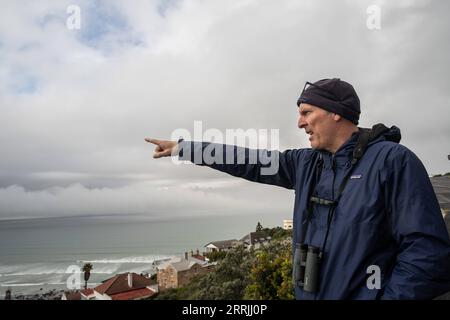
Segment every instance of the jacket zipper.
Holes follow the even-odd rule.
[[[334,200],[334,193],[335,177],[335,162],[334,155],[332,155],[332,170],[333,174],[332,187],[332,200]]]

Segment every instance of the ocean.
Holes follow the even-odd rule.
[[[53,290],[67,290],[67,279],[73,284],[73,272],[88,262],[94,266],[87,286],[92,287],[119,273],[130,272],[154,274],[154,270],[152,265],[154,261],[182,255],[190,250],[203,252],[206,244],[212,241],[241,238],[246,234],[254,230],[258,221],[265,227],[281,226],[283,221],[287,216],[246,214],[242,215],[214,216],[183,218],[161,219],[130,215],[122,215],[12,220],[0,221],[0,299],[2,299],[7,289],[11,290],[13,296],[37,294]],[[83,275],[80,274],[81,284],[84,285]]]

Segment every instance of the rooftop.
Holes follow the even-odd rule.
[[[80,292],[82,295],[87,296],[94,294],[94,290],[92,288],[89,288],[85,289],[80,291]]]
[[[64,292],[65,295],[67,300],[81,300],[81,296],[80,292]]]
[[[199,264],[197,263],[192,261],[186,260],[181,260],[181,261],[173,263],[172,264],[173,267],[179,272],[191,269],[195,264]]]
[[[263,232],[251,232],[243,237],[240,241],[245,243],[248,244],[254,245],[254,244],[259,242],[259,243],[270,240],[272,238]]]
[[[233,247],[233,245],[238,241],[235,239],[230,239],[232,240],[227,240],[217,241],[211,242],[205,245],[206,248],[209,245],[213,245],[218,248],[221,249],[225,249]]]
[[[144,289],[138,289],[116,294],[111,295],[112,300],[130,300],[141,299],[153,296],[156,292],[147,288],[142,288]]]
[[[188,255],[188,259],[186,260],[184,256],[182,257],[174,257],[169,260],[163,262],[156,266],[157,270],[161,270],[165,269],[170,265],[184,261],[187,261],[199,264],[199,265],[203,265],[207,263],[207,262],[204,256],[194,254],[193,256]]]
[[[120,274],[113,277],[105,281],[100,285],[95,288],[95,291],[102,294],[106,294],[110,296],[120,293],[138,289],[142,289],[155,283],[154,281],[143,276],[139,275],[135,273],[131,273],[132,279],[132,284],[131,288],[128,284],[128,273],[123,273],[125,274]]]

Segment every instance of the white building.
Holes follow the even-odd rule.
[[[283,221],[283,229],[285,230],[289,230],[293,229],[293,219],[286,219],[284,220]]]

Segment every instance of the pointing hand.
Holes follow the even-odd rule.
[[[167,157],[174,155],[176,155],[178,150],[178,143],[175,141],[162,140],[147,138],[145,138],[145,142],[146,141],[155,145],[156,145],[156,147],[154,151],[153,158],[158,159],[158,158]]]

